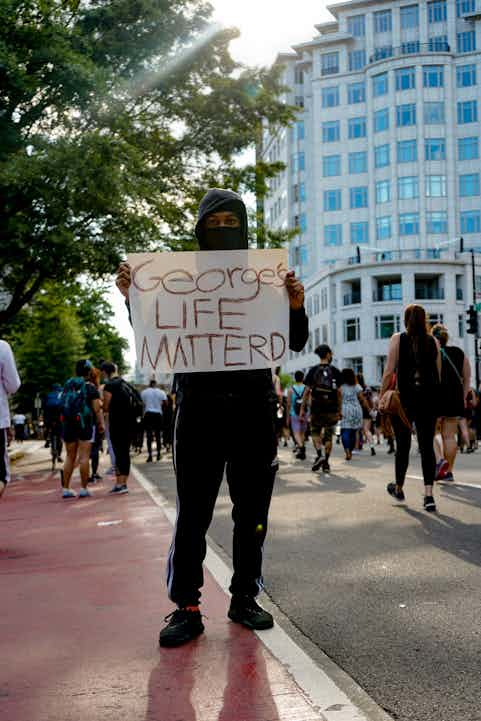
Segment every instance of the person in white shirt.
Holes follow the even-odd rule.
[[[147,462],[152,462],[152,442],[155,435],[157,455],[157,460],[160,460],[161,454],[161,437],[163,414],[163,410],[167,402],[167,396],[165,392],[156,386],[156,381],[152,380],[148,388],[144,389],[141,394],[142,400],[144,404],[144,413],[143,422],[147,437],[147,443],[148,455]]]
[[[12,419],[13,424],[15,433],[15,441],[23,442],[25,438],[25,430],[26,416],[21,413],[16,413]]]
[[[14,393],[19,389],[21,382],[17,370],[13,353],[10,346],[6,341],[0,340],[0,497],[1,497],[10,479],[9,464],[7,448],[8,444],[11,439],[10,422],[10,416],[8,400],[8,396]]]

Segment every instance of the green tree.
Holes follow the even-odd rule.
[[[243,68],[232,60],[228,47],[237,32],[209,26],[211,5],[201,0],[0,0],[0,257],[9,259],[0,267],[0,289],[10,296],[6,307],[0,310],[0,326],[8,324],[48,281],[71,284],[83,273],[98,279],[111,272],[121,257],[131,250],[192,248],[192,217],[195,206],[207,185],[220,184],[226,177],[237,176],[238,190],[265,189],[265,179],[277,171],[264,164],[237,172],[233,159],[256,140],[262,121],[283,125],[292,121],[292,111],[279,100],[278,71]]]

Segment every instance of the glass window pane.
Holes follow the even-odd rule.
[[[415,67],[411,67],[407,68],[402,68],[395,71],[395,85],[397,91],[407,90],[415,88]]]
[[[341,174],[341,155],[331,155],[329,156],[323,156],[323,176],[328,177],[337,176]]]
[[[400,12],[401,28],[404,29],[417,28],[419,25],[419,9],[418,5],[411,5],[407,6],[403,6],[400,8]]]
[[[444,138],[429,138],[425,140],[425,161],[445,160],[446,156],[446,143]]]
[[[463,138],[458,138],[458,160],[471,160],[479,158],[479,146],[478,137],[467,137]]]
[[[372,77],[373,83],[373,93],[374,97],[381,96],[388,93],[388,73],[382,73]]]
[[[398,163],[411,162],[417,162],[417,140],[407,140],[405,141],[398,141],[397,146],[397,159]]]
[[[367,151],[361,151],[359,152],[349,153],[348,159],[349,169],[349,174],[355,174],[367,172]]]
[[[388,166],[390,163],[390,147],[388,143],[383,145],[375,147],[375,167],[378,168]]]

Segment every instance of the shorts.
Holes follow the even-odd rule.
[[[302,418],[297,415],[291,415],[290,419],[291,421],[291,428],[294,433],[305,433],[307,429],[308,424],[308,420],[305,416]]]
[[[88,424],[83,427],[78,423],[63,423],[62,428],[62,436],[65,443],[69,443],[81,441],[88,441],[93,442],[95,429],[92,424]]]
[[[335,432],[335,428],[338,421],[339,415],[338,413],[332,413],[328,414],[311,415],[311,432],[313,436],[322,436],[323,444],[331,441]]]

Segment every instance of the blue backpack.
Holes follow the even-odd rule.
[[[45,403],[45,407],[50,411],[60,411],[62,404],[62,392],[53,390],[48,393],[46,397]]]
[[[65,385],[61,395],[62,409],[62,421],[69,424],[74,423],[79,424],[83,428],[92,423],[92,410],[88,402],[87,393],[87,387],[85,379],[80,377],[73,377],[68,380]]]

